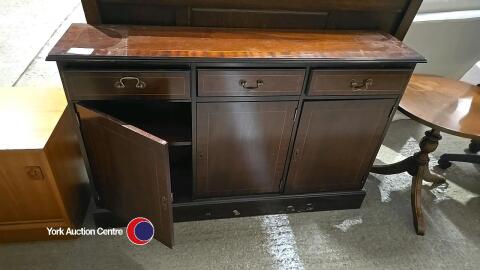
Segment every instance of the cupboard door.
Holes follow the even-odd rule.
[[[279,192],[286,159],[289,142],[291,135],[295,112],[298,102],[294,101],[290,102],[241,102],[219,103],[197,103],[197,175],[195,191],[195,197],[243,195]]]
[[[155,228],[155,238],[169,247],[173,247],[173,223],[171,201],[170,176],[168,148],[167,142],[130,125],[124,123],[112,117],[80,105],[75,105],[80,119],[82,133],[96,188],[104,207],[127,221],[135,217],[146,217],[152,222]]]
[[[368,172],[374,160],[375,155],[381,142],[384,130],[388,122],[389,114],[395,103],[395,100],[389,99],[379,100],[352,100],[330,101],[317,101],[305,102],[302,112],[287,179],[285,192],[289,194],[328,191],[355,190],[362,188],[362,181]]]

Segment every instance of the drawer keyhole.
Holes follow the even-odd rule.
[[[43,180],[44,178],[43,172],[39,166],[26,166],[25,169],[26,172],[29,177],[33,180]]]

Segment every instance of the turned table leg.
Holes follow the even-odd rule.
[[[413,157],[415,159],[417,166],[417,170],[422,165],[426,166],[425,171],[421,173],[423,180],[428,182],[437,183],[444,183],[445,179],[437,175],[431,173],[428,165],[430,160],[429,158],[429,154],[435,151],[438,147],[438,143],[442,138],[438,130],[432,129],[433,130],[426,131],[424,136],[421,140],[419,144],[420,148],[420,152],[415,153]]]
[[[419,143],[420,151],[416,153],[411,157],[409,157],[399,162],[387,165],[377,165],[372,167],[371,172],[381,174],[397,174],[403,172],[407,172],[412,175],[411,198],[411,203],[415,230],[418,235],[424,235],[425,227],[421,203],[421,194],[422,180],[435,183],[444,183],[445,179],[430,172],[429,167],[429,153],[435,151],[438,146],[438,142],[441,138],[440,131],[433,129],[432,130],[426,131],[424,136]]]
[[[421,140],[419,145],[420,147],[420,152],[415,153],[413,157],[414,157],[416,165],[416,169],[412,179],[411,201],[415,230],[418,235],[424,235],[425,229],[425,224],[423,216],[423,212],[421,202],[421,195],[422,179],[428,182],[439,183],[445,182],[445,179],[439,176],[432,174],[429,169],[429,154],[436,150],[439,141],[442,138],[438,130],[433,129],[425,132],[425,136]]]

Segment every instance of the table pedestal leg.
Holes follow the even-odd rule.
[[[421,204],[421,194],[422,180],[435,183],[444,183],[446,179],[431,173],[428,166],[429,162],[429,153],[435,151],[438,145],[438,142],[441,138],[440,131],[433,129],[432,130],[426,131],[424,136],[419,143],[420,151],[416,153],[411,157],[409,157],[399,162],[387,165],[381,165],[373,166],[370,172],[381,174],[397,174],[403,172],[407,172],[412,176],[411,199],[411,203],[415,228],[417,235],[423,235],[425,230],[424,221]]]
[[[470,144],[469,145],[469,150],[471,153],[475,153],[480,152],[480,140],[471,140]]]
[[[465,162],[475,164],[480,164],[480,155],[472,154],[443,154],[438,161],[439,167],[442,169],[446,169],[450,167],[452,163],[451,164],[452,161]]]

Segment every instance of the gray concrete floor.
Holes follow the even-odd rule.
[[[132,246],[125,237],[83,237],[77,240],[65,241],[0,244],[0,269],[418,269],[479,269],[480,262],[480,166],[457,163],[445,172],[433,169],[448,178],[448,185],[433,187],[424,182],[423,197],[427,230],[424,237],[416,236],[413,230],[409,196],[411,178],[406,174],[390,176],[370,175],[365,187],[367,195],[361,209],[241,218],[175,224],[176,247],[171,250],[154,241],[143,247]],[[2,0],[0,6],[0,86],[16,86],[61,85],[54,63],[46,63],[44,59],[48,51],[70,23],[84,21],[82,10],[78,0]],[[418,149],[418,142],[427,128],[397,113],[377,158],[377,162],[390,163],[408,156]],[[432,166],[443,152],[463,152],[469,141],[445,134],[438,149],[432,156]],[[93,227],[90,215],[85,222],[85,226]]]

